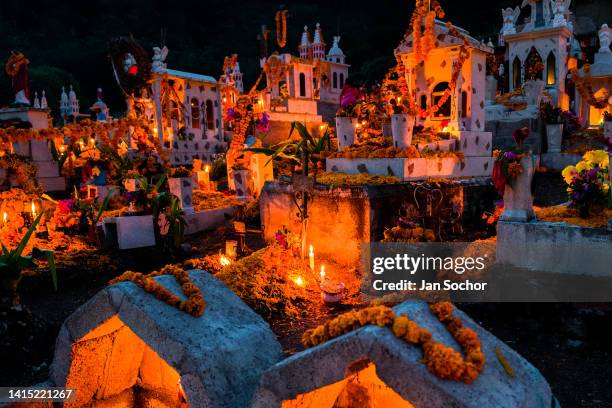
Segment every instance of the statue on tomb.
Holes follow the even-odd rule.
[[[129,53],[128,52],[125,56],[123,63],[124,72],[130,75],[135,75],[138,73],[137,62],[133,54]]]
[[[556,27],[567,26],[566,14],[568,12],[571,0],[550,0],[551,9],[554,15],[553,20],[553,26]]]
[[[162,48],[158,47],[154,47],[153,50],[154,54],[152,60],[151,72],[158,74],[162,74],[166,72],[167,66],[165,60],[168,54],[169,49],[165,46]]]
[[[29,73],[28,69],[29,61],[21,52],[17,52],[11,51],[11,54],[5,66],[6,73],[11,77],[12,86],[15,97],[14,105],[19,106],[30,106],[29,79]]]
[[[612,28],[609,28],[607,24],[603,24],[601,28],[598,33],[599,37],[600,45],[599,53],[611,53],[610,47],[612,34]]]
[[[503,35],[512,34],[516,34],[516,23],[518,18],[520,14],[520,8],[517,6],[514,10],[509,7],[505,9],[502,9],[503,25],[501,33]]]

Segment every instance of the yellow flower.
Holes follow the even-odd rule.
[[[595,151],[590,151],[584,154],[583,159],[591,163],[603,168],[607,168],[609,164],[609,157],[607,152],[603,150],[593,150]]]
[[[602,189],[604,193],[608,193],[609,189],[610,189],[610,185],[608,184],[603,184],[602,187]]]
[[[577,168],[574,166],[569,165],[561,173],[564,180],[567,184],[571,183],[573,178],[578,172]]]
[[[587,170],[589,170],[593,167],[592,166],[588,161],[584,160],[583,160],[576,165],[576,169],[579,173],[580,172]]]

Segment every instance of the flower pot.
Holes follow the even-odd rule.
[[[192,193],[193,191],[193,181],[191,177],[181,177],[179,178],[169,178],[168,183],[170,192],[177,197],[178,197],[182,210],[187,213],[193,213]]]
[[[391,126],[393,141],[394,146],[398,148],[405,148],[411,145],[413,131],[414,121],[414,116],[408,114],[402,113],[404,114],[393,114],[391,120]]]
[[[356,127],[357,119],[352,117],[335,117],[336,127],[336,132],[338,143],[338,150],[341,151],[346,147],[353,145],[355,141]]]
[[[533,220],[536,216],[533,207],[533,196],[531,192],[531,183],[539,160],[538,156],[529,155],[521,159],[520,163],[523,168],[523,172],[508,183],[505,188],[504,195],[504,211],[500,218],[503,221],[526,222]]]
[[[528,105],[539,107],[541,102],[542,94],[544,87],[544,81],[539,79],[537,80],[529,80],[525,82],[524,89],[527,102]]]
[[[548,149],[548,153],[560,153],[561,151],[562,140],[563,130],[564,124],[547,124],[546,127],[547,139]]]
[[[124,188],[125,186],[126,191],[130,192],[134,192],[138,190],[138,180],[136,179],[125,179],[123,182]]]

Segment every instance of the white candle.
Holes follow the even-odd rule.
[[[315,267],[314,254],[314,249],[312,245],[310,245],[309,248],[309,265],[311,270],[314,271]]]
[[[6,225],[7,223],[7,214],[5,211],[3,214],[3,225]]]
[[[35,201],[32,201],[31,206],[32,218],[35,219],[36,217],[36,208],[34,202]]]
[[[324,265],[321,265],[320,279],[322,283],[325,279],[326,273],[325,274],[325,269]]]

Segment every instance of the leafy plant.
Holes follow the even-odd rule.
[[[271,148],[251,148],[243,150],[263,154],[270,156],[269,162],[275,159],[285,159],[298,164],[302,162],[302,153],[307,152],[309,159],[312,163],[316,173],[316,164],[321,158],[321,153],[330,149],[330,140],[329,129],[326,128],[325,133],[319,138],[314,138],[303,124],[299,122],[292,122],[292,124],[288,140],[275,145]],[[291,137],[296,129],[300,136],[299,140],[292,139]]]
[[[58,150],[53,140],[50,140],[48,143],[49,148],[52,155],[53,160],[57,162],[60,170],[62,169],[66,161],[70,157],[71,151],[78,158],[82,152],[80,146],[76,144],[70,148],[63,152],[59,151]]]
[[[540,118],[547,124],[563,124],[563,119],[562,114],[563,112],[561,108],[553,106],[550,102],[545,102],[540,105]]]
[[[192,171],[187,168],[183,166],[178,166],[180,167],[174,168],[171,170],[170,177],[174,178],[178,178],[191,177],[192,173]]]
[[[51,275],[54,288],[57,290],[57,275],[53,251],[33,248],[31,256],[23,256],[23,253],[31,237],[44,214],[44,210],[37,217],[27,231],[16,248],[12,250],[7,249],[2,243],[2,253],[0,257],[0,300],[4,303],[19,304],[19,299],[17,292],[17,288],[23,276],[23,270],[36,268],[37,266],[35,259],[46,258]]]

